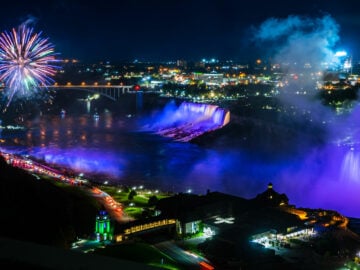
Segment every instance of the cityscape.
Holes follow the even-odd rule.
[[[91,3],[64,0],[58,1],[24,3],[21,7],[11,3],[4,4],[5,15],[0,19],[0,177],[2,208],[0,265],[5,269],[129,269],[360,269],[360,126],[358,122],[359,107],[360,67],[357,4],[339,2],[306,1],[297,7],[289,7],[277,0],[267,3],[240,3],[234,0],[188,1],[177,3],[134,1]]]

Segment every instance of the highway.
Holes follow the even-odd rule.
[[[39,163],[25,157],[2,152],[0,150],[0,155],[4,157],[7,163],[15,167],[17,167],[27,171],[34,176],[38,180],[42,179],[37,175],[45,175],[68,184],[78,186],[87,192],[101,203],[112,218],[118,222],[123,223],[135,220],[124,213],[122,204],[116,201],[108,194],[100,189],[89,184],[88,180],[65,176],[58,171],[45,165]],[[213,269],[208,260],[198,255],[182,249],[173,241],[166,241],[153,245],[162,252],[172,258],[187,269],[199,269],[202,262],[208,267],[203,267],[200,269]],[[73,248],[74,249],[87,252],[99,247],[100,244],[90,240],[79,240]]]
[[[96,198],[104,207],[107,211],[110,216],[115,220],[121,223],[132,221],[133,219],[123,212],[123,205],[117,202],[108,194],[100,189],[96,187],[91,186],[88,180],[82,178],[72,177],[66,176],[57,170],[44,165],[34,161],[26,157],[21,156],[3,152],[0,151],[0,155],[4,157],[7,163],[15,167],[17,167],[27,171],[32,174],[35,178],[39,180],[41,178],[37,175],[45,175],[61,181],[68,184],[78,186],[87,192],[92,196]]]
[[[204,262],[210,265],[210,262],[205,258],[191,252],[182,249],[178,246],[176,244],[174,241],[165,241],[153,245],[159,250],[173,259],[177,262],[182,265],[188,269],[199,269],[201,261],[202,262]]]

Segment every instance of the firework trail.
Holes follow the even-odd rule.
[[[15,95],[20,96],[27,97],[36,92],[39,86],[46,86],[53,82],[51,77],[55,74],[58,67],[56,64],[59,61],[55,59],[54,46],[45,39],[41,37],[41,33],[34,33],[33,29],[29,28],[22,24],[17,30],[14,27],[11,32],[6,31],[0,34],[0,81],[3,81],[5,85],[5,91],[9,97],[6,107],[7,108]]]

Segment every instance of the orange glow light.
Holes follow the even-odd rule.
[[[203,261],[199,263],[200,265],[200,269],[203,270],[213,270],[214,268],[214,267],[207,263]]]

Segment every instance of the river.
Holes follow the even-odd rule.
[[[228,148],[203,146],[194,143],[176,142],[169,138],[165,138],[148,131],[144,131],[142,126],[151,110],[138,114],[133,110],[124,110],[120,113],[116,106],[98,106],[99,118],[93,118],[94,106],[88,111],[83,101],[78,101],[65,108],[66,114],[62,116],[59,108],[67,104],[62,104],[51,112],[42,114],[24,123],[25,131],[3,132],[2,137],[5,141],[0,146],[4,151],[26,154],[53,164],[69,168],[90,177],[96,175],[98,181],[106,181],[122,185],[143,185],[150,188],[157,188],[174,192],[190,192],[198,194],[205,194],[207,190],[224,192],[248,198],[254,197],[265,190],[269,182],[273,183],[274,189],[280,193],[286,193],[291,203],[299,207],[323,208],[336,210],[347,216],[360,217],[360,211],[357,206],[360,205],[360,178],[360,154],[356,150],[340,147],[330,144],[313,149],[293,158],[290,154],[286,158],[263,159],[256,149],[246,150],[238,147]]]

